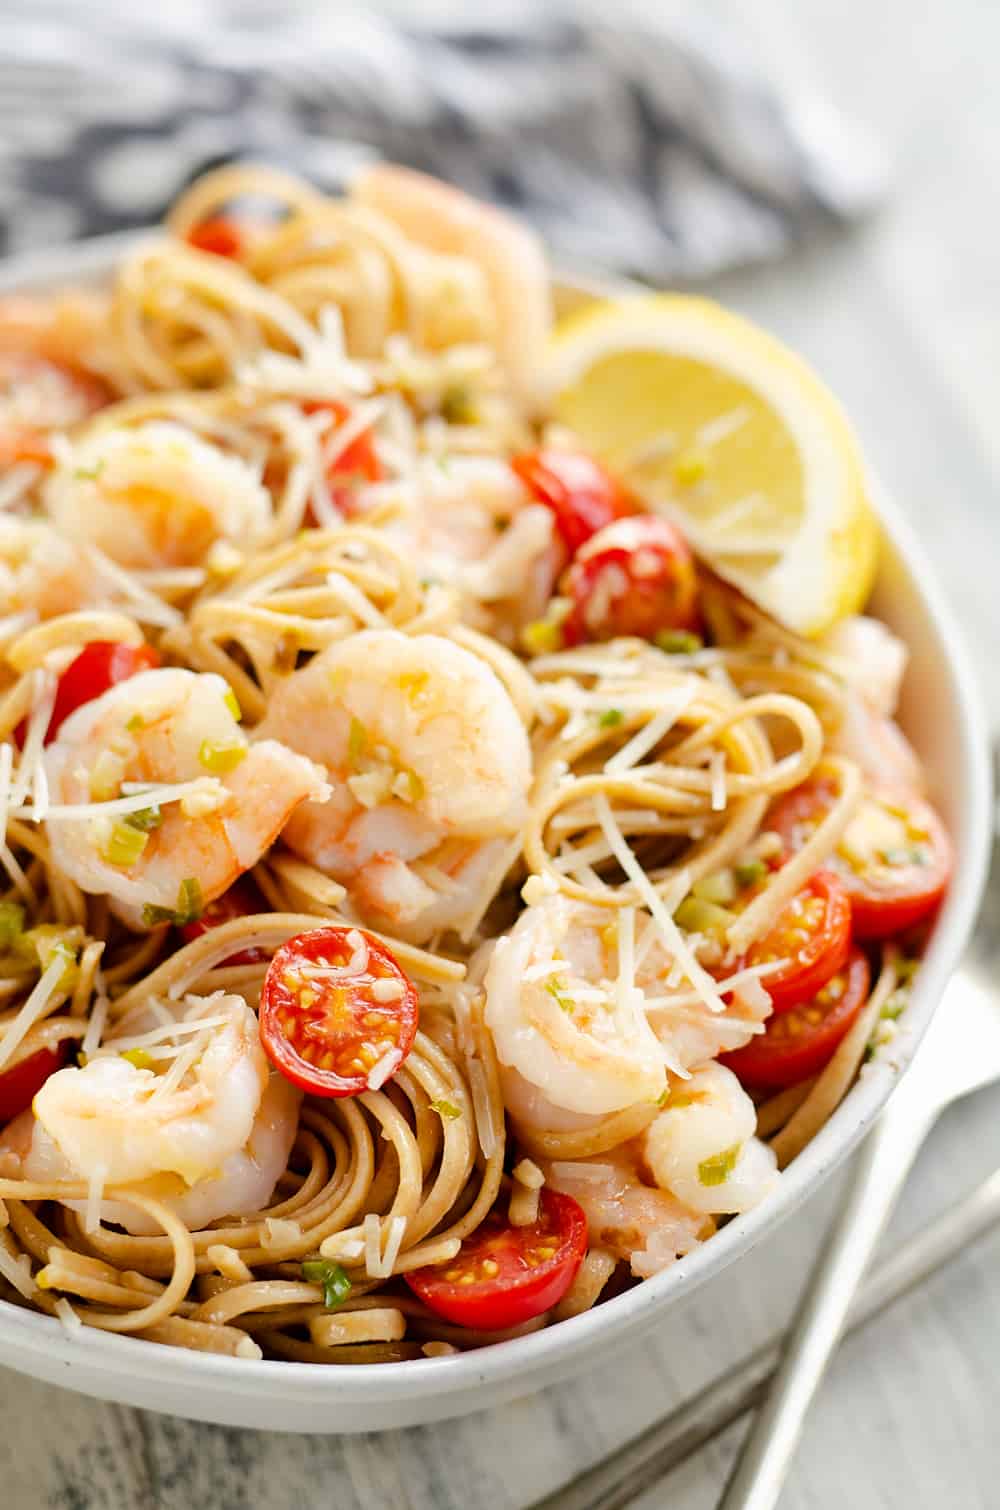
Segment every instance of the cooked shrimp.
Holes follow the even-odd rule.
[[[34,1099],[31,1144],[25,1152],[23,1131],[8,1129],[7,1146],[22,1151],[25,1178],[45,1181],[99,1178],[105,1184],[131,1185],[167,1204],[194,1231],[221,1217],[251,1214],[267,1204],[285,1167],[297,1127],[299,1091],[268,1068],[259,1039],[255,1014],[239,996],[221,996],[200,1001],[179,1020],[185,1024],[205,1018],[203,1047],[196,1032],[178,1038],[177,1056],[201,1050],[175,1089],[163,1089],[174,1058],[156,1061],[160,1074],[115,1054],[113,1039],[82,1069],[68,1068],[53,1075]],[[100,1216],[138,1233],[158,1230],[144,1214],[124,1202],[103,1201]]]
[[[332,645],[276,687],[257,735],[279,739],[324,766],[333,786],[332,799],[322,806],[309,803],[292,815],[283,836],[289,846],[349,888],[354,903],[365,914],[413,940],[429,938],[439,927],[451,926],[469,910],[471,884],[520,827],[530,780],[530,752],[523,724],[496,674],[468,650],[436,635],[409,637],[394,631],[372,630]]]
[[[46,508],[66,539],[95,545],[120,565],[137,569],[200,564],[211,545],[220,538],[251,544],[264,537],[272,517],[270,496],[250,465],[171,421],[151,421],[135,427],[95,428],[82,437],[49,479],[45,488]]]
[[[526,908],[509,935],[498,941],[486,974],[486,1017],[503,1071],[505,1100],[516,1118],[534,1128],[555,1131],[587,1125],[565,1115],[602,1116],[659,1097],[665,1088],[667,1066],[680,1075],[722,1051],[742,1046],[756,1032],[758,1013],[742,1001],[719,1014],[682,996],[674,1007],[663,989],[673,967],[657,935],[641,951],[633,981],[626,957],[636,946],[627,942],[623,955],[620,929],[634,927],[626,918],[618,921],[606,911],[555,894]]]
[[[565,561],[565,552],[555,531],[553,511],[529,499],[525,488],[506,462],[494,457],[457,455],[443,468],[436,459],[422,457],[412,478],[373,485],[364,496],[366,506],[390,500],[400,503],[400,515],[385,527],[390,536],[400,540],[419,562],[426,576],[458,588],[467,604],[467,617],[475,627],[509,639],[512,631],[543,615]]]
[[[830,749],[855,761],[876,784],[919,790],[925,785],[919,759],[893,718],[898,702],[908,656],[906,646],[880,621],[861,615],[847,618],[829,631],[819,643],[838,658],[837,670],[846,684],[843,722],[830,742]]]
[[[541,1162],[547,1185],[574,1198],[585,1211],[591,1245],[605,1250],[621,1261],[629,1262],[633,1274],[644,1279],[660,1271],[690,1251],[714,1230],[714,1224],[701,1212],[690,1209],[669,1192],[650,1184],[634,1142],[592,1159]]]
[[[721,1064],[709,1064],[699,1070],[675,1091],[671,1103],[654,1120],[640,1139],[644,1156],[657,1186],[670,1192],[691,1209],[703,1213],[735,1213],[750,1209],[768,1193],[778,1178],[775,1154],[755,1136],[757,1109],[735,1075]]]
[[[517,392],[529,395],[535,386],[552,321],[550,284],[543,247],[536,234],[499,210],[429,176],[397,165],[382,163],[365,168],[351,185],[351,197],[392,221],[414,242],[438,253],[465,258],[482,270],[491,298],[494,321],[493,343]]]
[[[195,882],[206,903],[222,893],[269,848],[294,810],[305,801],[324,802],[329,790],[313,763],[274,740],[247,741],[235,717],[233,695],[222,677],[170,667],[141,673],[81,707],[67,719],[44,758],[52,806],[100,803],[150,787],[145,811],[129,825],[128,813],[106,816],[93,808],[79,816],[54,813],[46,822],[55,864],[85,891],[109,897],[113,910],[130,926],[141,929],[146,906],[173,909],[182,883]],[[177,801],[157,802],[157,787],[192,783]]]
[[[70,542],[43,521],[25,519],[0,513],[0,614],[30,613],[43,620],[97,604],[100,595],[94,573]]]

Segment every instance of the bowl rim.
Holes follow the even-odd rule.
[[[979,691],[960,629],[916,536],[895,503],[876,483],[872,486],[881,525],[914,588],[921,615],[942,655],[960,719],[955,731],[963,788],[960,798],[966,853],[951,886],[892,1056],[871,1063],[818,1134],[783,1174],[778,1191],[756,1208],[730,1221],[713,1238],[663,1271],[588,1312],[527,1335],[464,1354],[340,1368],[288,1360],[249,1360],[187,1350],[88,1328],[79,1339],[55,1319],[0,1300],[0,1343],[13,1345],[22,1358],[42,1354],[54,1362],[89,1366],[120,1379],[144,1378],[169,1388],[185,1384],[242,1398],[277,1391],[315,1402],[361,1405],[464,1394],[472,1386],[494,1386],[556,1366],[564,1374],[599,1346],[614,1350],[634,1339],[642,1327],[734,1262],[783,1222],[854,1148],[877,1117],[920,1042],[970,932],[984,886],[993,824],[987,729]],[[116,233],[9,257],[0,263],[0,293],[12,293],[107,276],[121,255],[156,233],[148,229]],[[570,293],[593,297],[636,292],[635,284],[556,268],[553,283]],[[75,1372],[59,1382],[88,1394],[86,1379]],[[17,1369],[17,1357],[3,1361]]]

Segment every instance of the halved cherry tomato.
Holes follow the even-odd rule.
[[[111,687],[143,671],[159,668],[161,661],[158,652],[148,644],[137,646],[111,641],[92,641],[85,646],[61,674],[57,687],[53,711],[45,737],[46,746],[55,739],[63,722],[79,707],[101,695]],[[23,745],[27,724],[23,720],[15,731],[15,739],[19,747]]]
[[[238,224],[227,217],[219,216],[210,218],[191,228],[186,235],[187,243],[198,250],[233,259],[239,257],[243,247],[244,239]]]
[[[561,590],[573,605],[562,626],[565,643],[570,645],[622,636],[634,636],[651,640],[664,631],[698,629],[699,621],[694,557],[679,530],[662,518],[647,515],[621,519],[594,534],[581,548],[562,579]]]
[[[268,904],[252,880],[243,875],[229,889],[206,905],[199,918],[183,925],[179,931],[186,942],[191,942],[217,927],[234,919],[269,910]],[[266,957],[264,952],[256,946],[236,952],[221,963],[232,966],[258,963]]]
[[[720,1062],[732,1070],[746,1085],[763,1088],[780,1088],[803,1080],[817,1073],[827,1062],[852,1025],[868,995],[870,975],[868,961],[860,949],[853,949],[845,967],[832,977],[810,1001],[801,1003],[770,1018],[763,1033],[738,1050],[720,1056]]]
[[[634,512],[635,504],[623,486],[594,458],[583,452],[548,447],[536,451],[519,454],[511,459],[511,468],[536,500],[546,505],[554,513],[557,530],[571,557],[598,531],[625,515]]]
[[[49,1077],[67,1063],[69,1043],[64,1039],[54,1048],[40,1048],[14,1064],[0,1074],[0,1126],[4,1125],[29,1107],[35,1095]]]
[[[46,737],[46,744],[55,738],[63,721],[79,707],[101,695],[115,685],[141,672],[160,667],[161,661],[158,652],[148,643],[137,646],[111,641],[91,641],[75,658],[63,672],[59,680],[53,712]]]
[[[383,477],[383,469],[376,453],[371,429],[364,429],[340,452],[330,466],[327,475],[333,501],[342,514],[349,517],[354,507],[354,488],[358,482],[377,482]],[[329,399],[321,401],[308,401],[301,407],[310,414],[326,411],[332,413],[338,425],[350,417],[351,407],[337,400]]]
[[[856,814],[832,856],[823,862],[842,882],[851,900],[854,935],[861,939],[877,939],[897,934],[935,911],[949,882],[953,861],[952,844],[934,808],[914,793],[883,790],[866,792]],[[802,846],[836,800],[838,790],[833,780],[820,775],[790,792],[775,807],[769,821],[793,852]]]
[[[761,983],[771,997],[774,1013],[780,1013],[812,998],[828,980],[844,967],[849,954],[851,934],[851,905],[844,886],[834,874],[822,871],[815,874],[781,911],[767,934],[751,946],[744,963],[750,967],[785,959],[789,961],[785,967],[765,977]]]
[[[268,1058],[284,1077],[311,1094],[324,1097],[353,1096],[387,1081],[408,1055],[417,1029],[419,1008],[417,991],[388,948],[377,938],[361,929],[329,926],[295,936],[277,950],[266,974],[260,1001],[260,1037]]]
[[[525,1227],[510,1226],[505,1211],[495,1208],[463,1242],[457,1257],[447,1262],[418,1269],[403,1276],[428,1309],[452,1323],[472,1329],[499,1330],[517,1325],[550,1310],[566,1293],[587,1250],[587,1222],[582,1208],[570,1196],[548,1189],[541,1190],[537,1221]]]

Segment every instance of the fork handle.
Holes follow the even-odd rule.
[[[801,1303],[773,1386],[745,1441],[733,1473],[718,1504],[718,1510],[774,1510],[795,1452],[808,1410],[841,1335],[854,1295],[921,1145],[940,1111],[903,1082],[864,1144],[853,1171],[850,1186],[825,1243],[823,1254]]]

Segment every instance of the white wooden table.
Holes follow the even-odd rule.
[[[843,108],[875,128],[895,156],[895,197],[876,221],[850,237],[815,247],[777,268],[728,278],[716,291],[802,349],[846,401],[879,472],[904,503],[930,547],[975,647],[995,725],[1000,729],[1000,679],[997,675],[1000,443],[996,393],[1000,335],[1000,284],[995,237],[1000,159],[1000,90],[996,86],[1000,7],[990,0],[914,5],[911,0],[870,0],[864,7],[821,0],[713,0],[754,35],[773,66],[804,82],[813,79]],[[385,1510],[519,1510],[669,1408],[762,1340],[789,1315],[835,1195],[830,1188],[743,1262],[671,1315],[644,1346],[547,1395],[444,1426],[364,1438],[286,1437],[207,1427],[89,1401],[0,1371],[0,1505],[5,1510]],[[1000,1338],[1000,1229],[842,1350],[813,1416],[783,1503],[788,1510],[975,1509],[1000,1505],[1000,1437],[994,1424]],[[887,1242],[895,1243],[1000,1164],[1000,1091],[985,1093],[947,1115],[918,1164]],[[679,1470],[641,1505],[710,1510],[738,1442],[735,1429]],[[653,8],[618,0],[617,11]],[[394,10],[432,7],[399,0]]]

